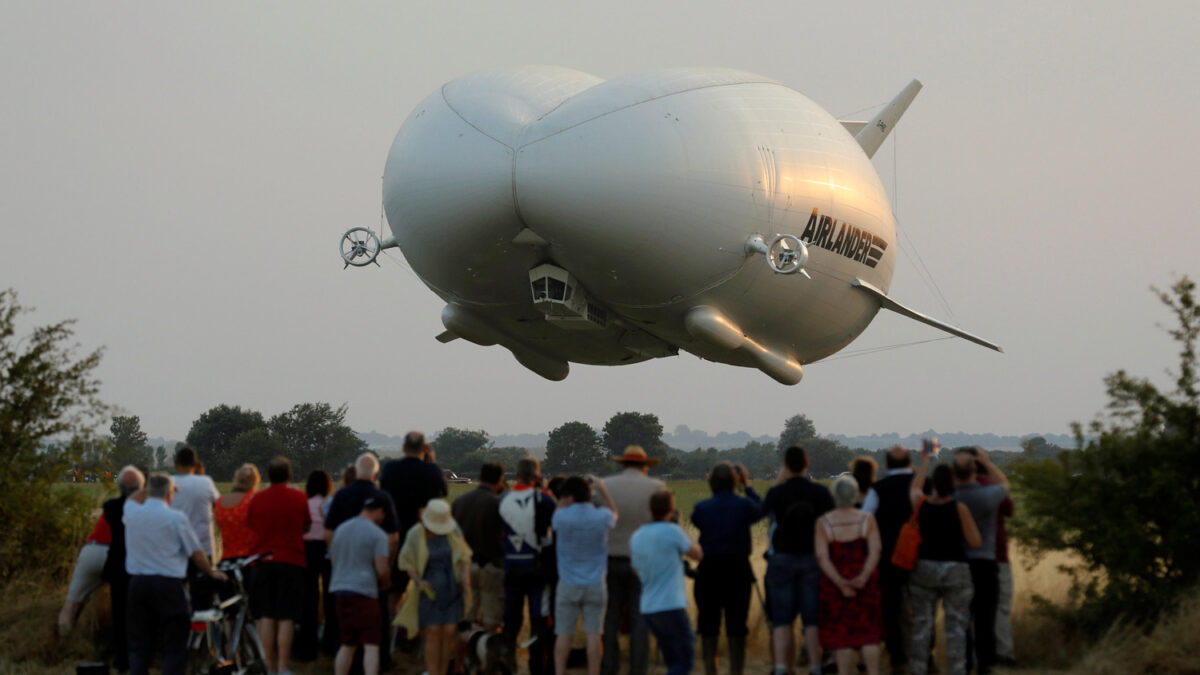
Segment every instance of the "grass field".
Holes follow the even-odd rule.
[[[1036,559],[1018,546],[1012,547],[1015,588],[1013,621],[1018,660],[1027,666],[1013,672],[1030,673],[1053,672],[1085,673],[1130,672],[1200,672],[1195,635],[1200,634],[1200,597],[1188,603],[1178,617],[1165,621],[1150,636],[1117,628],[1109,638],[1089,651],[1080,641],[1068,639],[1060,625],[1033,610],[1035,593],[1057,603],[1067,599],[1068,579],[1059,568],[1074,561],[1063,553]],[[0,591],[0,673],[65,673],[73,671],[76,663],[95,660],[103,654],[109,626],[107,589],[102,589],[88,606],[75,633],[63,641],[55,636],[54,621],[66,592],[66,582],[52,583],[35,578],[16,581]],[[770,665],[766,625],[757,594],[751,607],[748,672],[768,672]],[[668,485],[675,494],[685,528],[696,534],[687,519],[695,503],[710,496],[704,481],[674,481]],[[765,564],[761,556],[766,544],[766,525],[755,526],[753,564],[761,584]],[[329,673],[332,669],[329,661],[322,660],[312,664],[296,664],[296,673]],[[103,486],[91,484],[66,488],[87,490],[95,495],[97,506],[110,494]],[[410,658],[394,672],[419,674],[423,667]],[[451,498],[475,487],[470,485],[452,485]],[[772,481],[753,481],[756,488],[763,495]],[[652,673],[665,672],[656,654],[652,662]],[[938,644],[944,646],[944,639],[939,635]],[[223,493],[230,488],[220,484]]]

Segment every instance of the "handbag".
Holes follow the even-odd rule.
[[[920,509],[926,498],[922,497],[918,502],[909,520],[901,527],[891,559],[891,563],[898,568],[909,571],[915,569],[918,559],[919,547],[922,541],[920,529],[919,516]]]

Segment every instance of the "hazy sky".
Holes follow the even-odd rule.
[[[148,433],[181,439],[198,414],[223,401],[275,414],[301,401],[347,402],[354,428],[392,433],[451,425],[500,432],[543,432],[574,418],[598,425],[618,410],[655,412],[666,426],[777,434],[786,416],[806,412],[823,432],[943,431],[1063,432],[1072,420],[1090,420],[1104,405],[1102,376],[1121,367],[1164,383],[1177,350],[1157,324],[1170,321],[1148,286],[1168,287],[1177,273],[1197,276],[1200,150],[1200,2],[1087,2],[932,3],[660,2],[53,3],[3,3],[0,22],[0,287],[15,287],[41,323],[75,316],[82,344],[107,347],[101,371],[104,399],[140,416]],[[758,371],[703,362],[688,354],[624,368],[573,366],[568,380],[552,384],[524,369],[503,348],[435,342],[442,302],[415,278],[397,251],[381,268],[343,270],[335,245],[346,227],[380,225],[380,177],[388,146],[408,111],[442,83],[473,71],[530,63],[567,66],[606,78],[669,66],[728,66],[762,74],[800,90],[834,114],[866,119],[915,76],[926,86],[874,161],[896,207],[901,250],[892,297],[1003,344],[1005,355],[954,339],[842,359],[860,350],[941,337],[933,329],[883,311],[861,338],[829,362],[806,366],[803,383],[785,388]],[[951,311],[918,271],[917,256],[928,266]]]

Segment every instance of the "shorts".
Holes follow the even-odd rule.
[[[470,606],[467,611],[467,619],[478,622],[486,626],[499,626],[503,623],[504,605],[504,569],[494,564],[479,565],[473,562],[470,569],[470,581],[471,589]]]
[[[302,567],[285,563],[273,562],[265,562],[257,565],[253,575],[250,592],[250,611],[255,618],[280,620],[301,621],[303,612],[304,579]]]
[[[382,634],[380,604],[378,599],[354,593],[339,594],[335,595],[336,615],[341,634],[341,644],[347,646],[370,645],[380,645]]]
[[[76,603],[86,602],[95,591],[103,584],[102,573],[110,546],[93,542],[89,542],[82,547],[78,555],[74,568],[67,597],[68,601]]]
[[[814,554],[797,554],[775,553],[769,558],[765,577],[765,581],[770,609],[770,618],[774,627],[791,627],[798,613],[806,629],[818,626],[820,569]]]
[[[555,605],[555,624],[554,629],[556,635],[574,635],[578,618],[582,618],[583,632],[588,635],[601,635],[607,601],[605,584],[590,586],[576,586],[568,585],[560,581],[557,586]]]

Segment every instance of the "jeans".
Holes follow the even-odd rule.
[[[969,560],[970,573],[974,588],[974,594],[971,605],[971,630],[968,634],[968,647],[966,657],[967,670],[971,669],[973,657],[978,667],[978,672],[983,673],[989,672],[996,661],[996,642],[995,621],[997,606],[999,577],[997,563],[993,560]]]
[[[695,640],[686,610],[678,609],[647,614],[642,617],[655,637],[667,668],[667,675],[686,675],[690,673],[694,664],[695,648]]]
[[[166,675],[183,674],[185,670],[187,638],[190,630],[190,614],[184,592],[183,580],[160,576],[138,575],[130,578],[127,605],[127,637],[129,648],[129,666],[132,675],[146,675],[153,664],[156,648],[161,644],[164,654],[162,672]]]
[[[553,638],[549,632],[548,617],[550,610],[550,591],[544,574],[534,570],[524,571],[510,570],[505,574],[504,587],[505,605],[503,635],[509,644],[514,644],[523,624],[525,606],[528,601],[531,637],[535,639],[529,647],[529,675],[541,675],[554,672],[551,660]]]
[[[1011,619],[1011,614],[1013,595],[1013,580],[1011,564],[1007,562],[998,563],[999,576],[998,597],[995,628],[996,640],[996,657],[1011,660],[1015,658]]]
[[[323,588],[327,590],[330,577],[330,562],[326,557],[326,543],[322,540],[306,540],[304,544],[306,557],[306,564],[303,575],[304,580],[302,617],[296,632],[295,640],[297,657],[301,660],[312,660],[317,657],[319,649],[320,601]],[[333,604],[327,604],[325,609],[326,615],[335,614]]]
[[[646,622],[640,611],[641,582],[631,566],[630,559],[625,557],[609,557],[606,581],[608,596],[604,625],[603,652],[601,671],[602,675],[617,675],[620,661],[619,638],[622,621],[627,610],[630,621],[630,656],[629,675],[646,675],[649,658],[649,636]]]
[[[819,604],[819,582],[821,574],[814,554],[796,554],[776,553],[769,557],[765,580],[771,611],[772,627],[790,627],[799,613],[805,628],[814,628],[818,626]]]

